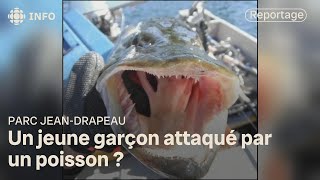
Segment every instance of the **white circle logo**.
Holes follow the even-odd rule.
[[[8,15],[8,18],[12,24],[17,25],[21,24],[25,18],[25,15],[22,10],[18,8],[13,8],[15,9],[12,9]]]

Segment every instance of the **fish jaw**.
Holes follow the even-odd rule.
[[[210,167],[219,148],[215,145],[211,150],[206,146],[163,146],[161,137],[169,133],[174,135],[177,130],[182,133],[186,131],[190,134],[196,133],[201,135],[205,133],[216,134],[224,134],[227,123],[227,110],[237,99],[242,93],[238,77],[220,62],[208,56],[201,46],[200,38],[194,32],[175,20],[169,19],[160,19],[141,23],[136,27],[124,32],[110,57],[106,68],[99,78],[96,87],[104,102],[109,116],[126,117],[126,124],[122,126],[112,125],[114,133],[129,134],[152,134],[157,133],[160,138],[160,145],[135,146],[132,150],[126,147],[130,153],[148,167],[159,173],[169,177],[186,178],[199,178],[205,175]]]
[[[187,61],[162,67],[156,66],[147,68],[145,67],[134,66],[131,64],[118,66],[111,74],[107,74],[101,80],[97,87],[102,96],[108,112],[114,116],[126,116],[126,126],[121,126],[113,125],[112,127],[116,133],[149,134],[158,134],[162,143],[165,134],[175,134],[176,131],[201,134],[208,133],[223,134],[226,127],[227,115],[227,109],[235,102],[239,95],[239,82],[236,76],[231,75],[226,71],[215,70],[207,66],[196,60],[192,61]],[[149,167],[170,177],[176,177],[197,178],[203,176],[209,169],[219,147],[215,146],[212,150],[204,146],[165,146],[161,143],[157,146],[135,146],[130,152]],[[130,89],[126,83],[128,80],[136,84],[135,90]],[[157,80],[156,88],[152,87],[152,82],[148,79],[149,75]],[[146,113],[145,106],[147,106],[149,113]],[[171,167],[179,167],[179,171]],[[135,98],[138,94],[145,94]],[[140,87],[141,92],[137,91]]]

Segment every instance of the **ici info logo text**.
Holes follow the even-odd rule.
[[[21,9],[17,7],[13,9],[8,13],[8,18],[10,22],[11,23],[17,26],[28,20],[29,21],[51,21],[55,20],[55,14],[52,12],[28,12],[27,14]]]

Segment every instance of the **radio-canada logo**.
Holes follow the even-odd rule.
[[[15,8],[13,9],[12,9],[8,15],[8,18],[12,24],[17,25],[21,24],[24,20],[26,16],[25,16],[24,12],[20,9],[19,8]]]
[[[9,11],[8,17],[9,21],[13,24],[17,26],[24,22],[25,21],[51,21],[55,20],[55,13],[51,12],[28,12],[24,13],[23,10],[22,10],[17,7]]]

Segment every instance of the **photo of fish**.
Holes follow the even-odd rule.
[[[214,59],[209,57],[202,48],[201,42],[196,33],[188,29],[177,21],[170,19],[157,19],[141,23],[134,29],[130,29],[128,34],[124,34],[121,41],[115,49],[109,60],[110,64],[102,74],[97,83],[97,88],[102,96],[108,112],[115,116],[125,116],[127,120],[126,126],[112,128],[117,132],[122,131],[137,134],[142,133],[149,134],[156,133],[163,135],[177,131],[187,131],[191,133],[199,133],[210,132],[223,133],[226,126],[228,108],[243,94],[238,77],[234,73]],[[203,147],[195,148],[190,152],[181,157],[180,153],[189,147],[178,147],[163,148],[168,157],[160,160],[158,149],[161,153],[161,147],[138,147],[132,150],[134,155],[144,158],[149,162],[156,161],[150,166],[156,166],[164,171],[168,167],[180,165],[184,171],[164,172],[177,177],[196,178],[204,174],[212,162],[215,152],[211,152]],[[197,157],[199,152],[203,157]]]
[[[177,10],[175,17],[157,17],[143,18],[135,24],[125,25],[125,9],[121,3],[118,8],[114,8],[111,2],[108,7],[104,2],[98,8],[93,3],[85,2],[64,2],[66,35],[64,41],[64,52],[65,62],[74,61],[73,67],[66,62],[64,72],[65,90],[64,114],[68,116],[92,115],[90,116],[107,115],[113,117],[125,117],[126,121],[125,126],[117,125],[94,127],[66,127],[67,132],[84,133],[89,132],[93,135],[99,133],[130,134],[157,134],[161,137],[168,133],[183,132],[202,134],[208,133],[217,134],[230,133],[231,129],[236,131],[236,134],[255,134],[257,130],[257,43],[256,38],[215,15],[204,7],[212,2],[187,2],[190,8]],[[135,145],[131,150],[124,143],[120,150],[126,153],[125,158],[133,158],[129,164],[141,164],[142,170],[135,171],[138,178],[141,172],[149,172],[149,178],[213,178],[219,174],[211,169],[217,170],[215,163],[218,155],[229,149],[238,149],[233,147],[217,146],[210,148],[206,146],[188,146],[184,145],[166,146],[162,144],[158,145]],[[106,147],[101,152],[91,147],[71,147],[71,153],[92,154],[106,154],[113,153],[118,147]],[[74,53],[79,46],[71,47],[69,34],[74,31],[75,35],[81,32],[78,45],[82,43],[91,51],[84,51],[81,56]],[[247,158],[248,165],[256,169],[256,149],[241,151]],[[92,31],[84,31],[79,24],[73,23],[76,18],[85,18],[84,24],[93,23],[89,26],[98,28],[98,35]],[[86,170],[79,169],[74,176],[91,179],[96,176],[86,175]],[[251,171],[240,177],[255,177],[257,172]],[[130,7],[139,7],[140,3],[133,2]],[[100,41],[93,41],[89,34],[96,38]],[[223,6],[226,2],[216,2]],[[88,11],[89,7],[98,9]],[[70,177],[69,170],[65,177]],[[151,4],[156,5],[156,1]]]
[[[318,180],[320,176],[320,133],[319,112],[320,82],[317,78],[319,73],[320,11],[319,0],[244,0],[176,1],[158,0],[150,1],[136,0],[132,1],[82,0],[1,0],[0,5],[0,83],[0,108],[1,122],[0,151],[1,159],[0,178],[7,180],[31,180],[162,179],[185,179]]]

